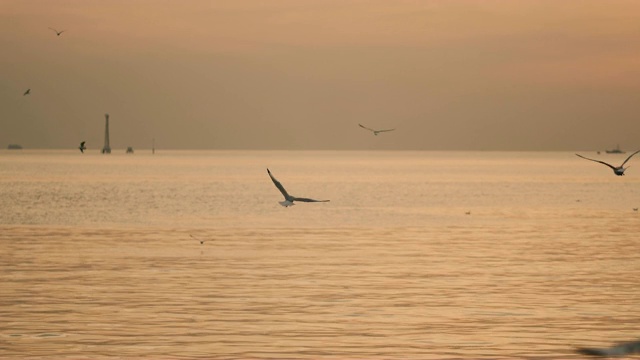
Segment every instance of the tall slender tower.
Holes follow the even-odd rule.
[[[109,142],[109,115],[108,113],[104,115],[106,120],[105,129],[105,137],[104,146],[102,150],[103,155],[104,154],[110,154],[111,150]]]

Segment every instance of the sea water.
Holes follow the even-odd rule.
[[[640,166],[617,178],[609,168],[562,152],[169,151],[101,154],[89,151],[2,150],[0,160],[0,358],[106,359],[111,358],[218,359],[385,359],[408,358],[433,359],[543,359],[576,358],[575,346],[603,346],[640,337],[640,213],[632,209],[640,206]],[[286,209],[278,204],[283,198],[266,173],[267,166],[292,196],[332,200],[327,203],[299,203]],[[623,162],[625,155],[600,155],[612,163]]]

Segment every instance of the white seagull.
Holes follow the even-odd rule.
[[[623,163],[618,167],[616,167],[603,161],[588,158],[583,156],[576,153],[575,155],[584,159],[600,163],[605,165],[611,168],[617,176],[622,176],[627,168],[623,166],[628,162],[630,158],[639,152],[640,152],[640,150],[638,150],[627,157]]]
[[[55,35],[59,36],[64,32],[67,30],[58,31],[55,29],[50,27],[48,28],[52,30],[57,34]]]
[[[296,197],[289,195],[282,185],[278,180],[274,178],[269,169],[267,167],[267,171],[271,179],[275,185],[283,195],[286,201],[281,201],[279,202],[282,206],[287,207],[295,205],[293,201],[308,202],[328,202],[331,200],[316,200],[308,198],[304,198]]]
[[[85,148],[86,149],[85,145],[85,141],[83,141],[79,144],[81,145],[78,147],[81,152],[84,153]]]
[[[640,353],[640,341],[636,341],[634,342],[630,342],[624,343],[608,348],[578,348],[576,351],[581,354],[586,355],[596,356],[603,357],[614,357],[623,356],[636,353]]]
[[[394,131],[395,129],[396,128],[392,129],[377,130],[366,127],[361,124],[357,124],[361,127],[372,132],[373,132],[373,134],[377,136],[379,133],[384,132]]]

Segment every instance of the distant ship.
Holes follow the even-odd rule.
[[[618,144],[615,149],[610,150],[606,150],[605,149],[606,153],[613,154],[621,154],[626,153],[620,149]]]

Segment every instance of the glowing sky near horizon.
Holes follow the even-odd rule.
[[[102,147],[105,112],[110,114],[112,148],[149,148],[154,137],[158,148],[186,149],[564,150],[603,149],[619,145],[629,151],[640,147],[640,21],[639,1],[487,1],[287,0],[261,1],[147,0],[0,0],[0,148],[15,142],[27,148],[75,148],[85,139],[90,152]],[[375,137],[358,127],[358,122],[374,128],[396,127],[397,131]],[[59,37],[47,27],[67,30]]]

